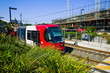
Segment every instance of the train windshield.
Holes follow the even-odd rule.
[[[60,28],[58,27],[49,27],[49,29],[52,34],[53,40],[54,38],[54,43],[58,43],[65,42],[63,40],[63,36]]]

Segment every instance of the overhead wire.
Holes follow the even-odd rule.
[[[67,12],[67,10],[62,10],[64,11],[60,11],[51,13],[38,16],[34,17],[26,18],[22,20],[24,20],[37,18],[47,16],[60,13]],[[88,6],[89,5],[84,5],[86,6],[79,7],[72,9],[74,8],[68,10],[72,11],[70,10],[75,10],[83,8],[88,7]],[[95,3],[90,5],[89,6],[93,6],[96,5]],[[100,2],[101,5],[101,3],[105,3],[105,2],[104,0],[103,2]],[[110,2],[109,0],[106,1],[106,2]]]

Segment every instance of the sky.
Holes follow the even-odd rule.
[[[20,20],[20,14],[21,12],[22,16],[23,23],[29,23],[34,24],[38,23],[36,24],[43,23],[51,23],[52,21],[52,20],[60,18],[66,18],[67,16],[67,0],[0,0],[0,17],[4,17],[5,18],[1,20],[9,21],[9,7],[13,7],[18,9],[16,10],[11,10],[12,14],[12,18],[17,18],[15,19]],[[69,4],[70,9],[72,9],[80,7],[86,6],[92,4],[96,3],[95,2],[95,0],[70,0],[70,6]],[[70,11],[70,16],[75,15],[80,13],[77,10],[77,8],[75,13],[74,9],[72,14],[72,11]],[[87,10],[83,11],[86,12],[86,11]]]

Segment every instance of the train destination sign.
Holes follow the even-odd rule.
[[[84,29],[77,29],[77,31],[84,31]]]

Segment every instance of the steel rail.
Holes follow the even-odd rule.
[[[106,54],[110,55],[110,52],[98,50],[90,48],[78,46],[71,44],[65,43],[65,46],[67,46],[71,47],[75,49],[75,48],[80,49],[84,49],[97,52],[100,53]]]

